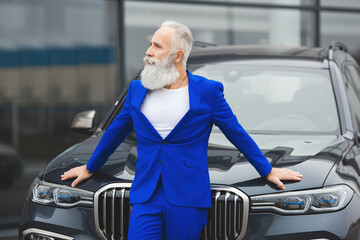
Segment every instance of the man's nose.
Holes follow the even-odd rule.
[[[152,46],[151,46],[147,49],[146,54],[148,56],[154,56],[152,49]]]

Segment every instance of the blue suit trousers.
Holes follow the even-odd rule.
[[[166,198],[162,183],[161,176],[160,177],[158,183],[154,192],[149,200],[144,203],[134,203],[130,216],[128,240],[164,240],[162,239],[171,240],[198,240],[202,231],[207,223],[208,208],[186,207],[172,205]]]

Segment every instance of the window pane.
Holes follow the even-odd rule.
[[[242,62],[233,61],[229,62],[208,64],[195,70],[193,73],[223,82],[225,96],[234,113],[238,118],[240,122],[246,130],[253,132],[259,132],[268,131],[277,133],[288,132],[297,132],[328,133],[332,134],[339,128],[338,115],[331,82],[328,70],[318,69],[297,68],[269,66],[247,64]]]
[[[360,8],[360,1],[356,0],[347,0],[343,1],[335,0],[321,0],[321,4],[322,6],[333,7],[337,7],[346,8],[351,7],[349,8],[355,7]]]
[[[240,44],[246,44],[295,45],[304,45],[311,46],[314,44],[313,39],[314,34],[312,29],[313,15],[310,11],[306,11],[283,9],[269,9],[237,7],[232,7],[212,6],[206,5],[159,3],[136,2],[126,1],[125,4],[126,43],[127,49],[132,49],[126,53],[127,71],[130,77],[135,73],[142,64],[142,59],[148,46],[146,39],[150,40],[151,36],[163,21],[171,19],[175,19],[189,26],[193,33],[195,40],[212,43],[219,45]]]
[[[329,46],[330,42],[335,40],[343,42],[347,46],[350,53],[360,62],[360,23],[360,15],[357,14],[325,12],[321,14],[321,45],[326,48]]]
[[[313,4],[313,0],[294,0],[290,1],[284,0],[204,0],[207,1],[221,2],[240,3],[259,4],[263,4],[282,5],[288,5],[292,6],[307,5],[311,5]]]

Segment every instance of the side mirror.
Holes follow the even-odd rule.
[[[94,127],[96,111],[94,110],[88,110],[90,111],[86,111],[78,113],[74,118],[71,125],[71,130],[78,133],[92,134],[93,133],[96,131],[96,128]]]

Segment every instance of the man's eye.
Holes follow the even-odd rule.
[[[161,46],[159,44],[155,43],[150,43],[150,47],[155,46],[153,47],[161,48]]]

